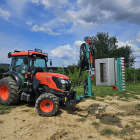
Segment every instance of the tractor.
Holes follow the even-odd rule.
[[[48,59],[48,55],[47,53],[43,53],[41,49],[37,49],[33,50],[23,51],[14,50],[14,53],[10,52],[8,54],[8,58],[11,58],[11,63],[8,72],[3,73],[3,77],[0,81],[0,104],[5,106],[9,105],[16,104],[21,100],[28,101],[35,101],[35,108],[39,115],[49,117],[55,115],[59,109],[59,104],[62,103],[66,106],[70,107],[78,103],[80,101],[76,99],[76,91],[74,90],[70,90],[71,86],[71,82],[69,78],[69,77],[66,76],[61,74],[47,72],[47,62],[50,61],[50,67],[52,64],[52,60]]]

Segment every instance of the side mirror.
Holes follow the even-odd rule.
[[[11,58],[11,52],[8,53],[8,58]]]
[[[52,66],[52,61],[50,61],[50,66]]]

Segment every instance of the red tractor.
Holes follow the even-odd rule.
[[[76,96],[76,92],[73,90],[70,91],[71,86],[71,82],[69,78],[69,77],[66,76],[61,74],[55,73],[51,73],[47,72],[48,53],[43,53],[41,49],[36,49],[34,50],[28,50],[27,52],[23,51],[19,51],[15,50],[14,53],[10,52],[8,54],[8,58],[11,58],[11,63],[9,68],[9,72],[3,73],[3,79],[0,80],[0,104],[5,105],[9,105],[18,103],[20,100],[31,101],[35,101],[35,106],[37,111],[39,115],[44,116],[52,116],[58,111],[60,102],[67,106],[73,106],[73,105],[78,103],[80,101],[77,101]],[[52,65],[52,63],[50,60],[50,65]]]

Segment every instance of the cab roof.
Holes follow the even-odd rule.
[[[17,53],[12,53],[11,56],[19,56],[23,55],[27,56],[28,54],[28,52],[15,52]],[[45,56],[45,54],[37,52],[29,52],[29,55],[37,54]]]

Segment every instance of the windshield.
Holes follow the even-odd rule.
[[[45,73],[46,71],[47,73],[47,68],[45,59],[40,57],[33,57],[31,58],[30,59],[30,69],[31,71],[36,68],[39,67],[41,67]]]
[[[27,68],[28,64],[27,56],[19,56],[17,57],[12,57],[11,64],[9,69],[10,71],[21,72],[22,74],[22,70],[24,74],[25,71],[23,71]],[[34,72],[35,68],[39,67],[43,69],[44,72],[47,72],[47,67],[45,59],[40,57],[30,57],[29,70],[30,72]],[[26,62],[25,60],[26,58]]]

